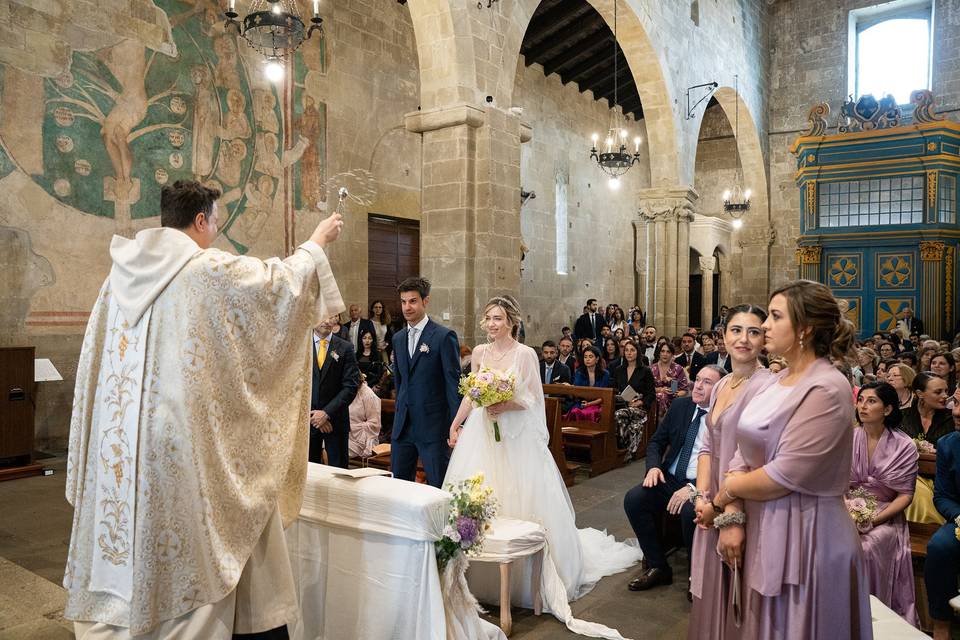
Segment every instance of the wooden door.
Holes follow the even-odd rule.
[[[18,348],[0,348],[0,459],[31,457],[33,453],[34,435],[34,347],[20,347]]]
[[[419,225],[417,221],[403,220],[371,214],[368,221],[368,299],[371,303],[375,300],[382,300],[395,323],[402,320],[396,287],[402,280],[419,275],[419,252],[420,242]]]

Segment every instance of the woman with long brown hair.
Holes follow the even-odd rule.
[[[763,324],[767,351],[785,358],[790,367],[770,378],[742,410],[737,430],[738,451],[730,465],[730,471],[713,502],[720,510],[742,499],[745,513],[716,517],[714,527],[747,525],[743,563],[746,589],[743,637],[761,640],[813,640],[823,638],[873,638],[869,598],[858,534],[843,499],[849,485],[853,446],[851,386],[830,360],[851,358],[856,330],[825,285],[800,279],[774,290],[768,305],[769,316]],[[725,550],[725,561],[733,568],[739,564],[732,548]]]

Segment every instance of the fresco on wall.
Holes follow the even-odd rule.
[[[325,167],[326,109],[324,103],[306,93],[302,80],[308,71],[325,72],[325,43],[314,38],[295,55],[292,105],[283,104],[283,85],[272,85],[263,78],[259,59],[240,38],[224,33],[220,11],[211,0],[154,0],[168,17],[175,49],[174,55],[151,49],[129,38],[95,51],[74,51],[69,69],[55,77],[37,78],[16,71],[13,86],[0,75],[0,94],[11,118],[37,132],[0,130],[0,178],[18,166],[54,199],[83,214],[112,219],[117,233],[131,234],[137,221],[158,215],[160,187],[180,179],[195,179],[221,190],[221,231],[238,252],[246,253],[271,220],[280,225],[287,210],[314,207],[321,201]],[[40,102],[11,98],[35,92]],[[9,149],[12,161],[2,152]]]

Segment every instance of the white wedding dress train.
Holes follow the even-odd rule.
[[[568,603],[589,592],[602,577],[623,571],[639,561],[643,555],[638,546],[617,542],[613,537],[595,529],[577,529],[573,507],[559,471],[549,450],[543,394],[539,376],[539,361],[533,349],[517,343],[512,354],[504,354],[509,367],[494,366],[486,356],[489,347],[481,346],[483,354],[474,353],[474,361],[490,368],[514,373],[516,381],[514,400],[524,409],[502,413],[498,419],[502,441],[495,441],[492,422],[485,409],[474,409],[465,422],[448,467],[444,483],[455,483],[482,471],[499,505],[498,516],[536,522],[544,527],[547,543],[540,583],[544,608],[566,624],[572,632],[595,637],[621,639],[621,635],[614,629],[574,618]],[[480,602],[499,604],[499,573],[495,565],[475,562],[467,573],[470,589]],[[511,583],[511,601],[521,606],[532,609],[531,575],[532,562],[517,563]]]

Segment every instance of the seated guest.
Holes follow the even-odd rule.
[[[610,388],[610,376],[604,365],[600,352],[596,347],[590,345],[583,351],[582,363],[577,369],[574,375],[574,386],[605,388]],[[602,399],[598,398],[591,400],[580,400],[564,417],[569,420],[599,422],[600,418]]]
[[[705,333],[700,336],[700,343],[702,350],[702,352],[705,357],[715,352],[716,350],[716,342],[712,333]]]
[[[912,386],[916,373],[910,366],[898,362],[888,365],[886,373],[886,381],[897,391],[900,402],[900,409],[903,410],[913,406],[915,397],[912,390]]]
[[[639,395],[629,401],[619,400],[618,405],[623,405],[614,412],[618,429],[618,448],[625,449],[627,460],[633,457],[639,445],[647,419],[648,411],[656,400],[656,395],[653,377],[650,369],[641,363],[637,346],[631,341],[624,341],[623,362],[613,373],[613,387],[619,396],[629,386]]]
[[[897,361],[892,359],[881,359],[877,366],[876,376],[878,382],[886,382],[886,376],[889,369],[892,365],[897,364]]]
[[[327,464],[348,469],[350,424],[349,406],[356,396],[359,382],[359,371],[355,351],[349,342],[332,333],[336,318],[322,320],[314,330],[313,369],[311,409],[309,416],[310,426],[309,461],[322,464],[322,453],[326,448]]]
[[[914,379],[912,387],[916,398],[914,405],[903,411],[903,423],[901,429],[912,438],[926,440],[938,448],[938,439],[954,431],[953,422],[950,411],[945,408],[947,397],[947,382],[938,376],[928,373],[918,373]]]
[[[613,338],[617,341],[618,345],[622,340],[626,339],[623,329],[617,328],[613,333]]]
[[[630,321],[628,325],[628,336],[639,338],[644,330],[644,323],[645,319],[640,309],[634,308],[630,313]]]
[[[554,342],[548,340],[542,344],[540,366],[540,377],[542,384],[571,384],[572,380],[570,369],[558,360],[559,352],[557,346]]]
[[[910,437],[898,429],[901,419],[898,395],[888,383],[873,383],[862,386],[858,397],[856,417],[861,426],[854,430],[852,466],[850,484],[851,489],[863,488],[877,498],[877,511],[869,528],[859,527],[867,577],[871,593],[914,626],[918,626],[910,544],[910,535],[904,511],[912,501],[918,472],[918,458],[917,447]]]
[[[879,361],[879,357],[874,350],[866,347],[857,349],[857,364],[852,371],[854,379],[856,385],[862,385],[864,375],[876,375],[876,368]]]
[[[673,360],[677,350],[670,342],[664,341],[658,348],[658,359],[650,367],[654,379],[658,405],[658,415],[664,416],[674,398],[686,396],[689,388],[689,381],[682,367]]]
[[[359,389],[355,398],[349,407],[350,426],[349,449],[351,457],[367,458],[373,455],[373,447],[379,443],[379,437],[381,426],[381,402],[368,385],[365,376],[361,373]]]
[[[712,319],[710,329],[715,332],[723,333],[729,311],[729,308],[725,305],[721,305],[718,316]]]
[[[573,335],[572,329],[568,326],[564,326],[561,330],[561,336],[565,338],[570,338],[572,341]]]
[[[905,351],[898,353],[897,358],[901,363],[905,364],[910,367],[915,371],[917,371],[918,362],[917,355],[914,351]]]
[[[573,353],[574,345],[572,338],[565,336],[559,340],[558,347],[559,351],[558,362],[565,365],[570,371],[572,375],[577,365],[577,359]]]
[[[647,325],[642,332],[639,345],[640,351],[642,356],[646,357],[648,362],[651,363],[657,359],[656,349],[658,342],[656,332],[656,327],[652,325]]]
[[[714,364],[719,366],[728,372],[732,372],[732,363],[726,349],[724,333],[720,332],[715,334],[715,350],[711,353],[704,355],[704,364]]]
[[[379,382],[383,375],[384,365],[380,354],[377,347],[375,332],[365,329],[361,333],[360,339],[361,347],[358,352],[357,359],[360,372],[370,381]]]
[[[933,500],[937,510],[943,519],[941,527],[931,538],[927,546],[927,555],[923,570],[928,599],[929,614],[933,620],[935,640],[950,640],[950,623],[955,613],[949,603],[957,594],[957,581],[960,574],[960,542],[956,534],[958,526],[957,521],[960,516],[960,434],[955,431],[945,436],[940,440],[937,453],[935,487]],[[960,429],[960,406],[955,405],[953,412],[956,428]]]
[[[605,367],[608,369],[617,365],[620,358],[620,348],[618,342],[614,337],[605,338],[604,345],[603,355]]]
[[[693,506],[690,501],[686,483],[696,483],[697,464],[707,428],[704,421],[713,387],[721,378],[720,370],[712,366],[700,370],[690,398],[677,398],[665,414],[647,446],[646,457],[647,472],[642,483],[629,490],[624,499],[624,509],[643,551],[647,567],[644,573],[630,582],[628,588],[633,591],[646,590],[656,586],[672,584],[672,570],[666,559],[656,522],[666,509],[673,513],[679,513],[684,543],[689,552],[692,546],[695,527]]]
[[[956,371],[956,362],[952,354],[948,352],[936,353],[931,359],[930,364],[930,371],[947,381],[947,391],[948,395],[953,395],[957,388]]]
[[[939,347],[928,346],[920,349],[918,353],[918,371],[925,372],[930,371],[930,364],[933,356],[939,351]]]
[[[351,304],[349,308],[349,320],[336,331],[337,335],[345,340],[349,341],[354,348],[355,352],[359,354],[362,346],[360,342],[360,337],[363,331],[369,331],[376,336],[376,330],[372,320],[361,318],[361,307],[357,304]]]
[[[392,339],[391,316],[389,312],[385,307],[381,300],[374,300],[371,304],[369,310],[369,318],[374,327],[375,333],[377,340],[377,348],[385,364],[389,362],[388,356],[389,352],[392,348]]]
[[[609,324],[609,328],[614,335],[619,328],[624,336],[628,329],[627,323],[624,317],[623,310],[616,306],[613,310],[611,320]]]
[[[885,340],[875,344],[878,351],[878,355],[884,360],[888,359],[895,358],[896,354],[893,344],[890,342]]]

